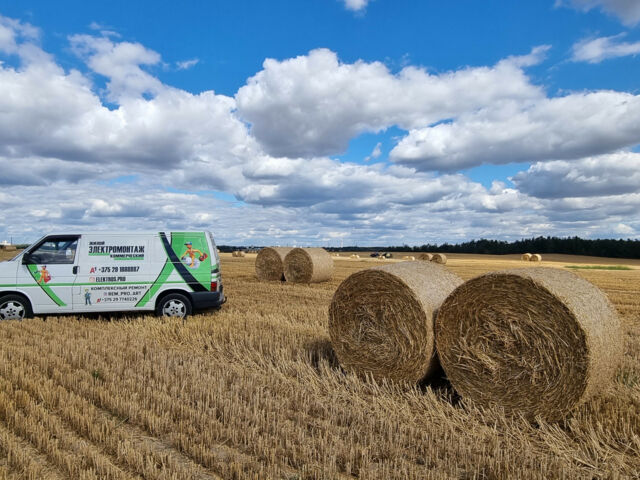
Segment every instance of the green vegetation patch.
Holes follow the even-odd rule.
[[[578,269],[585,269],[606,270],[633,270],[632,268],[624,265],[566,265],[565,268]]]

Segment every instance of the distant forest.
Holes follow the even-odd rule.
[[[640,259],[640,240],[592,239],[584,239],[577,237],[560,238],[556,237],[540,237],[535,238],[523,239],[512,242],[485,239],[475,240],[458,244],[426,244],[419,246],[360,246],[326,247],[327,250],[336,252],[341,251],[416,252],[466,253],[475,254],[489,254],[498,255],[509,254],[538,253],[542,254],[551,253],[618,258]],[[236,246],[219,245],[220,251],[227,252],[248,248]],[[251,250],[258,250],[262,247],[247,247]]]
[[[464,253],[477,254],[491,254],[495,255],[510,254],[535,253],[545,254],[550,253],[636,259],[640,258],[640,240],[590,239],[584,239],[577,237],[564,238],[540,236],[536,238],[523,239],[512,242],[485,239],[475,240],[458,244],[427,244],[412,247],[407,245],[387,247],[359,247],[327,248],[332,251],[368,251],[373,250],[382,251]]]

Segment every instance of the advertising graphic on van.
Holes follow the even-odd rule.
[[[221,305],[225,300],[220,279],[218,255],[211,234],[207,232],[190,232],[122,233],[97,232],[77,235],[49,235],[30,247],[13,261],[0,263],[0,296],[17,293],[27,298],[34,313],[49,313],[68,311],[154,310],[166,295],[182,294],[180,302],[189,302],[188,308],[183,311]],[[173,298],[169,311],[174,311],[177,300]]]
[[[89,249],[88,256],[108,256],[112,259],[117,260],[144,260],[145,245],[107,245],[105,241],[91,241],[89,244]]]
[[[57,305],[63,307],[67,304],[61,300],[52,290],[47,284],[52,278],[46,266],[39,267],[32,264],[27,266],[29,272],[33,278],[40,287],[45,294]]]

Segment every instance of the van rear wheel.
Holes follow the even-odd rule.
[[[192,313],[192,306],[190,301],[185,295],[177,294],[170,294],[162,298],[156,307],[156,315],[164,317],[185,318]]]
[[[21,321],[25,318],[28,318],[32,316],[32,311],[29,302],[24,298],[18,295],[7,295],[0,298],[0,321],[7,320],[16,320]]]

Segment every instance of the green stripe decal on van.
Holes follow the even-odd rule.
[[[149,301],[166,282],[169,277],[173,271],[174,267],[172,263],[167,259],[163,268],[156,280],[136,305],[136,307],[144,307]]]
[[[29,264],[27,266],[29,271],[36,282],[37,286],[39,286],[57,305],[63,307],[68,306],[44,283],[38,283],[38,277],[39,271],[37,265]]]

